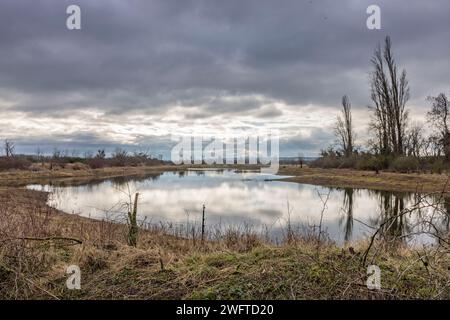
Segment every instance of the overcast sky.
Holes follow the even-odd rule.
[[[446,0],[371,1],[359,0],[282,0],[206,0],[202,1],[134,0],[38,1],[2,0],[0,6],[0,138],[14,139],[19,152],[32,152],[38,147],[49,150],[56,146],[63,149],[92,150],[103,147],[111,150],[116,146],[135,148],[151,147],[152,152],[168,154],[171,134],[228,134],[238,130],[279,128],[282,136],[280,147],[283,155],[314,155],[333,141],[332,126],[338,112],[342,95],[347,94],[351,100],[360,143],[364,143],[367,135],[370,59],[376,45],[387,35],[391,36],[398,65],[407,69],[411,90],[410,108],[413,120],[422,121],[429,106],[425,99],[440,92],[450,93],[450,2]],[[66,7],[74,3],[81,7],[82,30],[66,29]],[[366,26],[366,8],[374,3],[381,7],[381,30],[368,30]]]

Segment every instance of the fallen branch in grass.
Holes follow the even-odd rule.
[[[1,244],[2,243],[10,241],[22,240],[37,241],[51,241],[58,240],[71,241],[77,243],[75,244],[80,244],[84,243],[80,240],[75,238],[65,237],[45,237],[41,238],[37,237],[18,237],[16,238],[11,238],[0,240]]]

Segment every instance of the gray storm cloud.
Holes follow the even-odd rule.
[[[221,120],[235,127],[257,122],[261,127],[270,123],[290,121],[287,146],[292,150],[302,147],[313,154],[333,139],[331,133],[324,138],[323,132],[338,112],[340,97],[344,94],[350,95],[354,108],[363,112],[369,103],[368,76],[371,55],[377,43],[388,34],[392,37],[397,60],[408,72],[412,93],[410,105],[418,115],[426,112],[425,96],[450,89],[448,53],[450,49],[448,38],[450,3],[446,1],[376,1],[382,11],[382,31],[371,31],[366,28],[366,9],[373,1],[292,0],[284,1],[193,1],[137,1],[75,1],[82,9],[82,30],[70,31],[65,28],[66,9],[73,1],[35,1],[7,0],[0,4],[0,123],[0,135],[25,141],[57,142],[67,133],[70,137],[63,140],[80,148],[94,144],[114,145],[140,143],[147,135],[153,142],[181,128],[195,129],[205,121],[219,129]],[[122,128],[124,124],[140,126],[138,132]],[[54,131],[47,129],[56,123]]]

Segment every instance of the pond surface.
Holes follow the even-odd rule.
[[[288,220],[293,228],[300,230],[316,230],[322,220],[322,230],[326,231],[330,239],[341,245],[348,241],[358,240],[372,234],[373,230],[389,218],[417,202],[418,194],[375,191],[362,189],[348,189],[332,188],[279,181],[282,176],[267,175],[256,172],[240,172],[232,170],[189,170],[184,172],[170,172],[138,178],[119,178],[81,185],[72,186],[52,185],[30,185],[28,188],[53,192],[49,200],[50,205],[66,212],[93,218],[124,221],[124,203],[129,201],[128,193],[140,192],[138,212],[139,219],[149,224],[160,224],[182,229],[187,226],[199,226],[201,222],[203,203],[206,208],[206,224],[210,229],[227,228],[251,228],[255,231],[262,232],[276,242],[286,234]],[[416,232],[417,218],[436,213],[436,208],[424,208],[412,212],[391,221],[385,231],[389,234],[400,236]],[[450,201],[444,198],[439,205],[438,228],[449,230],[449,221],[446,211],[450,206]],[[419,244],[431,244],[435,240],[429,233],[404,238],[408,243]],[[430,202],[436,200],[429,198]]]

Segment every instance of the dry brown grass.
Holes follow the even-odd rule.
[[[284,175],[294,176],[285,180],[287,181],[334,187],[349,188],[364,188],[378,190],[412,192],[421,192],[425,193],[440,192],[444,189],[446,194],[450,194],[450,187],[448,184],[449,175],[447,173],[443,174],[408,173],[380,172],[377,174],[374,172],[349,169],[329,169],[301,167],[294,165],[281,166],[278,174]]]

